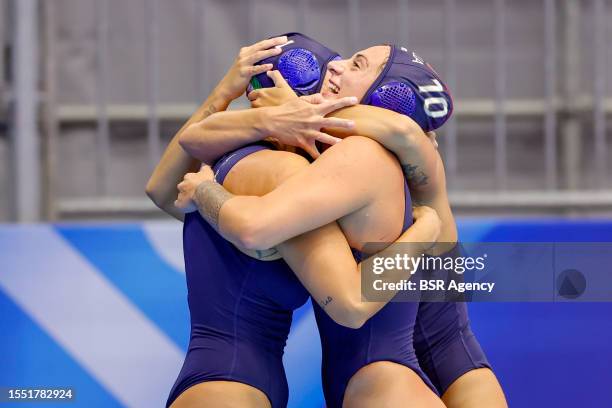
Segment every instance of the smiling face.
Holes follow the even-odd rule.
[[[322,95],[326,98],[331,99],[335,99],[348,96],[356,96],[360,101],[365,95],[365,94],[380,73],[390,54],[390,47],[385,45],[381,45],[368,48],[358,52],[348,59],[332,61],[328,64],[328,67],[321,90]]]

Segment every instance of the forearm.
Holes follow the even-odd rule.
[[[199,168],[200,162],[189,155],[179,144],[179,139],[182,133],[192,124],[202,120],[217,111],[226,109],[230,101],[220,90],[215,89],[207,99],[190,118],[179,130],[174,136],[162,155],[162,157],[151,175],[146,186],[146,193],[157,206],[171,215],[182,220],[182,213],[174,208],[173,203],[176,197],[176,186],[181,180],[186,173],[194,171]]]
[[[284,242],[276,247],[279,252],[311,295],[314,301],[338,324],[353,328],[359,328],[371,317],[379,311],[396,293],[389,292],[385,302],[362,302],[361,273],[362,264],[357,264],[344,235],[335,222]],[[401,252],[417,258],[423,254],[424,246],[420,243],[432,239],[432,230],[418,221],[393,244],[373,256],[392,256],[396,252]],[[403,279],[409,279],[411,275],[409,270],[396,275],[386,277],[386,282],[398,282]]]
[[[236,196],[231,193],[221,185],[214,181],[205,181],[198,186],[194,195],[193,200],[203,218],[224,238],[228,241],[239,247],[251,250],[268,249],[261,246],[262,242],[254,243],[253,238],[253,221],[258,220],[255,214],[259,198],[254,196]],[[222,207],[225,210],[222,217],[221,212]]]
[[[380,171],[379,160],[389,160],[388,153],[378,144],[366,138],[360,137],[351,137],[329,149],[314,162],[291,177],[269,193],[261,197],[250,197],[240,196],[228,198],[222,194],[223,187],[211,182],[198,189],[193,200],[200,209],[215,205],[219,208],[215,212],[216,219],[209,220],[225,238],[248,249],[266,249],[299,235],[330,223],[369,205],[374,199],[378,180],[377,171]],[[207,199],[214,196],[223,197],[223,201],[215,202]]]
[[[192,124],[182,134],[179,141],[181,146],[192,156],[201,160],[207,164],[211,164],[224,154],[248,144],[261,140],[267,136],[266,127],[266,113],[268,108],[217,112],[200,121]]]
[[[294,218],[292,222],[283,222],[283,216],[274,216],[279,213],[267,204],[265,198],[253,196],[238,196],[232,194],[219,184],[213,181],[207,181],[198,186],[193,200],[203,218],[223,237],[237,246],[251,250],[265,250],[273,247],[291,238],[318,227],[334,220],[333,216],[325,217],[303,217],[302,219]]]
[[[425,220],[418,220],[393,243],[384,249],[370,256],[365,260],[358,264],[358,275],[359,281],[354,284],[358,284],[361,290],[360,295],[366,291],[361,286],[362,273],[372,273],[372,271],[362,271],[363,267],[368,264],[371,264],[374,258],[383,258],[388,257],[395,258],[396,254],[406,255],[410,258],[420,258],[435,241],[439,228],[436,223],[433,225]],[[361,301],[357,306],[355,312],[356,314],[355,319],[364,323],[384,307],[397,294],[397,290],[387,289],[379,294],[385,299],[382,301]],[[405,280],[409,280],[416,271],[411,269],[406,268],[397,270],[386,271],[385,274],[380,276],[385,283],[390,283],[394,284]]]
[[[356,105],[334,111],[326,116],[350,120],[354,121],[354,129],[330,128],[323,129],[325,132],[337,137],[343,138],[357,134],[373,139],[384,146],[391,151],[395,148],[401,147],[399,137],[402,131],[397,122],[403,122],[402,115],[389,110],[367,105]]]

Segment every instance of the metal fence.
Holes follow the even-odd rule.
[[[494,121],[494,189],[473,191],[451,190],[451,204],[461,209],[506,208],[535,208],[560,212],[578,208],[612,210],[612,192],[608,183],[610,172],[607,163],[606,121],[612,110],[612,98],[606,97],[606,69],[608,58],[607,0],[540,0],[543,17],[543,64],[533,69],[543,69],[545,94],[539,99],[512,99],[508,97],[507,0],[481,0],[493,6],[495,57],[495,98],[456,100],[456,113],[443,131],[443,153],[451,186],[459,170],[458,143],[458,123],[477,117]],[[13,144],[15,192],[14,196],[15,220],[22,221],[80,216],[154,214],[154,207],[144,198],[132,198],[109,195],[110,187],[114,181],[110,176],[111,124],[116,121],[146,122],[148,166],[152,169],[163,151],[160,127],[161,122],[185,120],[196,107],[195,103],[162,104],[159,98],[159,76],[160,0],[143,0],[142,11],[148,24],[145,39],[147,98],[141,105],[117,105],[109,102],[109,0],[95,0],[96,41],[95,104],[69,105],[57,103],[56,76],[59,62],[56,56],[57,18],[54,0],[0,0],[0,19],[12,23],[12,30],[0,30],[0,41],[11,54],[0,52],[0,66],[12,73],[9,83],[0,82],[0,106],[10,106],[9,120]],[[77,198],[62,197],[57,190],[57,143],[61,127],[71,123],[90,123],[96,125],[96,196]],[[545,174],[545,188],[541,190],[508,189],[508,124],[517,118],[532,118],[542,122],[543,130],[543,170]],[[452,90],[457,82],[457,57],[456,14],[463,0],[443,0],[435,6],[444,14],[444,74]],[[585,136],[584,117],[592,117],[593,158],[596,182],[589,190],[580,189],[581,138]],[[356,49],[364,35],[360,22],[364,0],[337,0],[346,2],[351,48]],[[208,31],[204,22],[209,0],[192,0],[197,37],[206,39]],[[244,41],[255,41],[259,32],[256,0],[246,0],[249,38]],[[297,30],[306,30],[309,24],[307,16],[311,3],[307,0],[294,0]],[[207,72],[209,45],[208,41],[195,41],[197,72]],[[590,31],[593,39],[593,60],[581,58],[581,35]],[[395,13],[399,16],[410,16],[412,0],[397,0]],[[581,70],[591,70],[593,93],[588,93],[580,79]],[[397,36],[405,41],[415,35],[407,24],[399,24]],[[204,76],[196,93],[203,97],[211,85],[211,79]],[[593,13],[591,27],[580,26],[581,14]]]

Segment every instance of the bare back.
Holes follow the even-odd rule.
[[[315,196],[319,193],[317,186],[318,182],[336,183],[335,195],[341,194],[349,188],[353,195],[360,197],[361,201],[351,211],[347,211],[338,219],[338,223],[351,247],[361,250],[366,242],[375,242],[388,243],[394,241],[402,232],[405,205],[403,173],[395,157],[380,145],[372,140],[364,137],[351,137],[329,149],[314,163],[309,165],[303,157],[292,153],[282,151],[264,150],[249,155],[236,164],[225,179],[224,186],[234,194],[263,196],[279,187],[283,188],[295,182],[299,183],[300,189],[308,193],[312,190],[313,200],[317,206],[324,207],[332,204],[326,195]],[[306,218],[311,206],[300,209]],[[295,176],[299,180],[291,180]],[[352,162],[349,167],[346,162]]]

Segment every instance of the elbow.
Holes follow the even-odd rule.
[[[194,158],[212,166],[215,161],[222,155],[222,152],[218,152],[214,145],[213,139],[206,137],[207,131],[206,119],[202,121],[194,123],[185,128],[178,136],[178,143],[185,153]]]
[[[347,301],[345,304],[341,305],[337,313],[330,314],[330,317],[338,324],[345,327],[353,329],[359,329],[367,322],[370,317],[363,308],[363,304],[361,301],[353,302]]]
[[[169,200],[167,194],[161,191],[149,182],[145,188],[145,193],[149,199],[153,202],[156,207],[169,214],[174,216],[172,211],[175,209],[174,204],[174,200]]]
[[[199,123],[195,123],[190,125],[180,133],[178,138],[178,142],[182,149],[192,156],[197,158],[201,160],[197,155],[198,137],[197,138]]]
[[[365,324],[367,320],[362,318],[352,317],[353,318],[343,319],[340,321],[336,322],[342,326],[353,329],[359,329]]]
[[[147,196],[157,207],[162,208],[164,204],[163,201],[161,192],[154,182],[151,180],[149,180],[146,185],[145,188],[145,193]]]
[[[266,250],[273,247],[278,243],[273,243],[269,228],[269,227],[258,221],[258,217],[242,213],[241,218],[236,224],[238,231],[237,231],[235,240],[237,245],[248,250]]]

